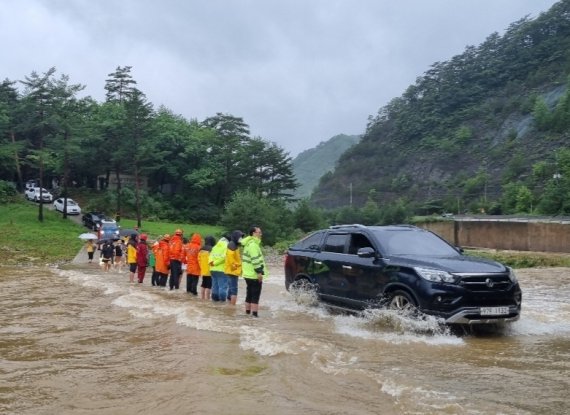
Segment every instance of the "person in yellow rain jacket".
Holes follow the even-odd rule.
[[[132,234],[129,239],[127,246],[127,262],[129,266],[129,282],[134,283],[135,274],[137,270],[137,254],[138,234]]]
[[[234,230],[231,235],[230,241],[227,246],[224,273],[226,274],[228,283],[227,298],[231,305],[235,305],[237,301],[238,287],[238,279],[242,272],[242,264],[241,253],[239,248],[241,240],[244,234],[241,230]]]
[[[230,236],[228,235],[224,235],[211,250],[210,255],[210,270],[212,278],[212,288],[211,297],[212,301],[217,302],[217,301],[224,302],[226,301],[227,293],[227,278],[224,272],[227,246]]]
[[[201,299],[210,300],[211,295],[212,281],[210,269],[210,253],[213,247],[217,243],[214,237],[209,235],[204,238],[204,244],[199,252],[198,256],[198,260],[200,268],[200,275],[202,279],[201,288]]]
[[[249,236],[242,240],[243,249],[242,264],[242,276],[244,277],[247,287],[246,291],[245,308],[246,313],[258,317],[259,300],[262,288],[262,283],[268,274],[267,269],[261,247],[261,240],[262,232],[260,227],[252,226],[249,232]]]

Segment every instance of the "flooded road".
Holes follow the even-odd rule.
[[[201,301],[183,292],[172,292],[150,286],[148,277],[142,286],[129,284],[126,272],[104,274],[95,266],[70,265],[63,268],[0,268],[0,302],[2,317],[0,324],[0,413],[7,414],[440,414],[563,414],[570,412],[569,382],[570,364],[570,269],[518,270],[523,294],[523,310],[521,320],[504,329],[474,334],[451,333],[432,319],[414,320],[386,311],[373,311],[362,317],[338,314],[293,297],[284,288],[282,271],[277,268],[262,290],[260,319],[243,315],[244,286],[241,280],[238,308]]]

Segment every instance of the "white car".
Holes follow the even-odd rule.
[[[39,187],[39,180],[35,179],[30,179],[32,180],[28,180],[25,184],[25,189],[27,190],[32,188]]]
[[[72,215],[77,215],[81,214],[81,209],[79,205],[73,199],[67,198],[67,208],[66,210],[67,214]],[[64,212],[64,206],[65,201],[64,198],[59,198],[57,199],[56,199],[53,205],[56,211],[63,212]]]
[[[28,200],[33,200],[31,201],[39,202],[40,200],[40,188],[38,187],[33,187],[35,188],[30,188],[25,191],[25,195]],[[42,188],[42,202],[48,202],[48,203],[53,201],[53,195],[44,188]]]

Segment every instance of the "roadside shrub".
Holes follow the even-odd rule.
[[[280,240],[273,245],[273,249],[275,250],[277,254],[281,255],[285,254],[289,247],[294,244],[308,234],[308,232],[305,232],[300,229],[295,229],[292,234],[285,238]]]
[[[570,256],[566,255],[545,254],[533,252],[519,252],[501,251],[479,250],[467,250],[464,252],[468,255],[486,258],[500,262],[513,268],[522,268],[570,266]]]
[[[308,232],[312,230],[316,230],[326,226],[322,213],[319,209],[312,207],[307,199],[304,199],[299,202],[293,214],[294,222],[294,226],[299,229],[305,232]]]
[[[262,228],[263,232],[263,240],[265,245],[273,245],[275,242],[284,238],[291,233],[293,228],[292,224],[293,222],[292,213],[287,209],[282,201],[270,199],[260,196],[250,191],[237,191],[226,205],[225,213],[222,216],[220,224],[228,231],[239,229],[246,233],[251,225],[256,225]]]
[[[0,204],[4,204],[9,203],[15,201],[18,194],[16,187],[13,183],[2,180],[0,180]]]

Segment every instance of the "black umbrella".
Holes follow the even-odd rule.
[[[120,237],[116,236],[117,237],[108,238],[97,240],[97,244],[102,244],[108,241],[112,242],[120,240]]]
[[[138,235],[139,233],[137,230],[133,229],[120,229],[119,231],[119,235],[120,237],[129,236],[133,234],[134,234]]]

